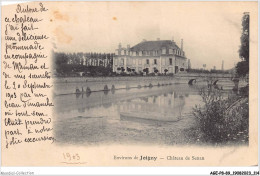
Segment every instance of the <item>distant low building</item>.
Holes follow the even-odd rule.
[[[112,62],[114,54],[112,53],[68,53],[70,54],[66,54],[66,55],[68,59],[67,64],[83,65],[86,66],[97,66],[108,67],[112,69]]]
[[[130,48],[130,44],[125,48],[123,48],[120,43],[118,48],[113,59],[113,71],[118,73],[123,71],[128,72],[144,72],[144,68],[148,73],[168,73],[166,74],[173,73],[184,72],[188,67],[188,62],[182,47],[180,49],[175,42],[171,40],[158,40],[156,41],[144,41]],[[183,47],[183,41],[182,44]]]

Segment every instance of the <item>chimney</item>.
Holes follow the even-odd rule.
[[[183,39],[181,39],[181,51],[183,51]]]
[[[174,42],[174,37],[172,35],[172,42]]]
[[[128,44],[127,46],[127,50],[129,50],[130,49],[130,45]]]
[[[157,41],[160,41],[160,38],[157,38]]]
[[[146,42],[146,38],[145,40],[144,38],[142,42]]]
[[[120,50],[122,46],[121,43],[119,43],[118,47]]]

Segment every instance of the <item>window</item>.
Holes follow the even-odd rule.
[[[136,63],[136,60],[134,58],[133,60],[133,65],[137,64]]]
[[[124,65],[124,58],[121,58],[121,65]]]
[[[172,58],[169,58],[169,65],[172,65]]]
[[[124,50],[124,55],[126,55],[126,50]]]
[[[162,54],[166,54],[166,48],[163,48],[162,50]]]
[[[139,54],[139,56],[142,56],[142,51],[140,51]]]
[[[173,49],[169,49],[169,54],[173,54]]]
[[[138,61],[139,66],[140,65],[142,64],[142,60],[140,58]]]
[[[150,65],[149,64],[149,59],[147,59],[146,62],[146,64]]]
[[[133,61],[130,57],[129,59],[128,57],[127,62],[128,65],[132,65],[132,61]]]
[[[134,57],[135,55],[136,57],[136,52],[132,52]]]
[[[157,59],[154,59],[154,64],[157,65]]]
[[[115,57],[115,61],[114,59],[115,62],[115,65],[119,64],[118,63],[118,61]]]
[[[162,58],[162,65],[165,65],[165,58]]]

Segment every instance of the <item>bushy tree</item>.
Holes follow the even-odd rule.
[[[142,70],[144,71],[143,72],[147,73],[145,74],[147,75],[149,71],[149,70],[150,69],[146,68]]]
[[[168,69],[164,69],[165,74],[165,76],[168,71]]]
[[[238,63],[236,67],[238,76],[245,76],[249,71],[249,18],[249,13],[244,13],[243,17],[242,18],[242,34],[240,38],[241,41],[241,45],[239,51],[239,56],[242,60],[242,61]]]

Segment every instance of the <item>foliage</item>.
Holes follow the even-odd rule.
[[[244,13],[244,15],[242,19],[242,33],[240,38],[241,42],[240,48],[239,51],[239,56],[242,60],[240,63],[239,61],[236,67],[238,76],[244,76],[249,73],[249,15],[248,13]]]
[[[237,74],[239,77],[242,77],[249,73],[249,65],[247,61],[240,61],[242,62],[238,62],[236,66]]]
[[[221,92],[216,90],[212,91],[208,91],[202,90],[201,92],[201,96],[205,104],[204,107],[196,106],[193,110],[193,114],[198,120],[199,127],[203,134],[203,140],[208,141],[215,143],[228,143],[226,142],[241,140],[240,142],[248,142],[248,122],[249,114],[248,101],[248,97],[242,97],[235,95],[227,97],[229,98],[224,98]]]
[[[165,74],[165,76],[168,71],[168,69],[164,69]]]
[[[58,75],[65,76],[69,76],[73,75],[74,76],[79,75],[79,74],[75,72],[84,72],[84,75],[91,75],[95,76],[95,74],[102,76],[107,76],[112,74],[112,73],[113,58],[114,54],[107,53],[109,54],[101,53],[81,53],[83,52],[75,53],[70,53],[54,52],[53,54],[54,68],[57,72]],[[85,62],[84,64],[84,60],[85,58]]]
[[[155,66],[154,71],[154,72],[156,75],[159,71]]]
[[[185,70],[189,73],[228,73],[228,71],[218,70],[213,70],[215,69],[210,70],[198,69],[187,69]]]
[[[143,69],[143,73],[144,71],[147,75],[149,71],[149,70],[150,69],[147,68]]]
[[[130,72],[128,73],[132,72],[132,69],[128,67],[127,68],[127,72]]]
[[[241,45],[239,51],[239,55],[241,59],[247,62],[249,62],[249,15],[248,13],[244,13],[243,17],[242,18],[242,34],[240,39],[241,41]]]

